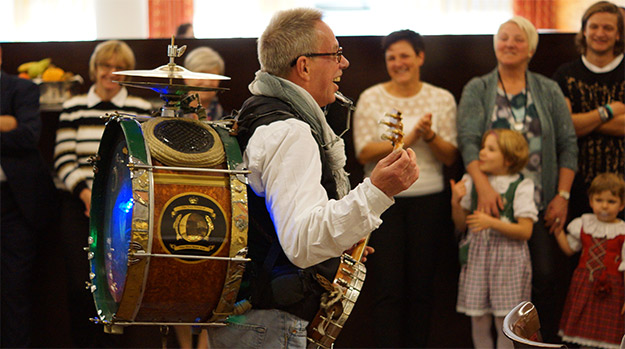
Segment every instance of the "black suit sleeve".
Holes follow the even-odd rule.
[[[26,80],[12,77],[12,79],[2,79],[3,88],[2,99],[2,115],[13,115],[17,120],[17,129],[7,132],[2,132],[0,139],[2,152],[10,152],[14,153],[26,150],[33,150],[37,149],[40,134],[42,126],[40,117],[39,104],[39,91],[38,86],[31,82]]]

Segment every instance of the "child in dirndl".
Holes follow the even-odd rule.
[[[531,179],[523,177],[520,172],[525,166],[528,160],[528,147],[526,139],[518,132],[507,129],[493,129],[484,134],[479,155],[479,169],[487,174],[490,184],[502,196],[504,207],[498,219],[476,209],[477,205],[477,195],[470,176],[466,173],[458,184],[451,180],[452,192],[452,216],[456,229],[463,232],[468,228],[468,232],[460,243],[461,251],[466,251],[466,261],[461,268],[458,296],[456,310],[471,317],[472,335],[473,343],[476,348],[495,347],[491,332],[493,317],[497,329],[496,348],[512,348],[512,342],[503,335],[502,329],[504,316],[522,301],[529,301],[531,293],[531,262],[527,241],[532,236],[533,223],[537,221],[538,212],[534,200],[534,184]]]
[[[556,238],[561,248],[569,256],[581,250],[581,256],[572,278],[560,326],[559,334],[564,341],[586,346],[605,348],[619,348],[625,332],[625,320],[624,316],[625,304],[624,278],[625,262],[625,222],[616,216],[625,208],[625,181],[618,175],[611,172],[597,175],[592,182],[588,191],[589,199],[593,213],[585,214],[571,221],[567,227],[568,235],[563,231],[557,233]]]

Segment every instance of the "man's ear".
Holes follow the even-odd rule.
[[[310,60],[306,59],[306,57],[300,56],[297,60],[292,72],[299,80],[308,81],[310,80]]]

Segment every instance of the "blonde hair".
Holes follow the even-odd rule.
[[[481,145],[483,148],[486,138],[491,134],[495,136],[498,145],[505,161],[510,162],[509,171],[511,174],[520,172],[526,165],[529,159],[529,149],[527,141],[521,133],[508,129],[493,129],[486,132],[483,136]]]
[[[184,58],[184,67],[195,72],[211,72],[216,70],[218,74],[223,75],[225,71],[225,64],[221,56],[213,49],[204,45],[203,47],[199,47],[193,50]]]
[[[615,173],[601,173],[594,178],[588,190],[588,194],[589,198],[596,194],[599,194],[605,191],[610,191],[614,196],[618,197],[621,201],[621,203],[625,202],[625,181],[622,177]]]
[[[98,44],[91,55],[89,63],[89,76],[92,81],[96,81],[96,66],[105,62],[112,58],[114,56],[122,62],[125,70],[130,70],[134,69],[136,63],[134,54],[131,48],[124,42],[116,40],[110,40]]]
[[[494,42],[494,45],[496,45],[496,41],[498,36],[501,29],[505,24],[512,23],[516,24],[525,34],[526,38],[528,42],[529,49],[533,56],[536,51],[539,39],[537,31],[534,25],[530,21],[523,17],[519,16],[514,16],[507,21],[501,24],[498,29],[497,34],[495,34],[493,38]]]
[[[299,56],[314,52],[318,46],[319,36],[316,27],[317,22],[321,21],[322,15],[320,10],[309,8],[296,8],[278,12],[273,16],[269,24],[261,36],[258,41],[258,54],[260,66],[262,71],[281,77],[286,77],[291,70],[291,62]]]

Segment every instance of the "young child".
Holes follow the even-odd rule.
[[[567,227],[568,235],[562,231],[556,234],[556,238],[563,251],[568,255],[582,251],[578,265],[573,274],[561,322],[559,335],[566,341],[587,346],[607,348],[618,348],[625,333],[624,304],[625,293],[624,288],[625,252],[624,248],[625,234],[625,222],[616,216],[625,208],[625,181],[619,175],[611,173],[599,174],[592,182],[588,192],[592,214],[585,214],[573,220]]]
[[[465,314],[471,317],[473,343],[475,348],[494,347],[494,343],[491,333],[491,326],[494,315],[497,332],[496,348],[512,348],[512,342],[503,335],[502,329],[504,316],[523,300],[530,300],[531,290],[531,263],[527,241],[531,237],[533,225],[537,220],[538,212],[534,202],[534,185],[531,179],[526,179],[519,173],[528,161],[528,146],[526,140],[520,133],[507,129],[489,130],[483,137],[479,157],[479,169],[487,175],[493,188],[499,192],[504,202],[504,208],[500,213],[500,218],[495,218],[477,210],[477,196],[469,175],[465,174],[462,180],[456,183],[452,180],[452,217],[457,230],[464,231],[468,228],[468,233],[461,243],[461,247],[468,244],[468,259],[461,269],[457,306],[457,311]]]

